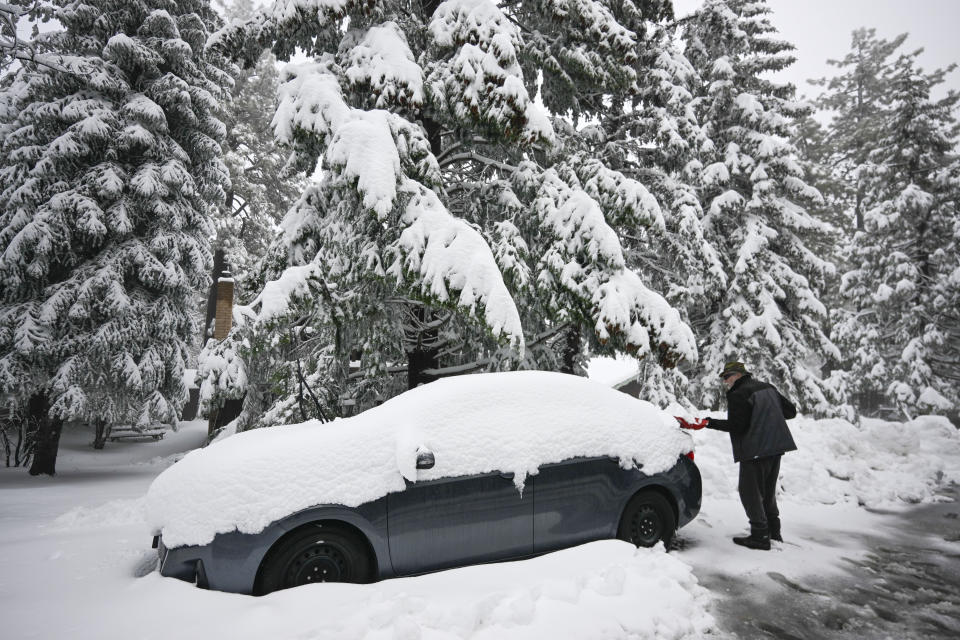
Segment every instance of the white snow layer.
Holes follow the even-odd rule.
[[[918,404],[938,410],[943,411],[949,411],[953,409],[953,403],[932,387],[926,387],[921,393],[918,399]]]
[[[377,26],[370,27],[363,36],[361,41],[348,52],[345,73],[352,84],[369,85],[377,97],[375,108],[384,109],[396,101],[399,96],[404,96],[405,101],[419,107],[423,102],[423,73],[416,61],[399,27],[392,20]]]
[[[725,433],[696,431],[697,461],[704,477],[705,493],[702,514],[680,534],[692,543],[682,550],[637,549],[618,541],[597,542],[527,560],[470,567],[366,585],[338,584],[309,585],[259,598],[202,590],[191,584],[159,576],[142,518],[142,495],[150,479],[182,451],[201,445],[206,435],[206,421],[189,422],[157,443],[118,442],[96,452],[89,446],[92,430],[65,429],[61,441],[57,476],[38,483],[19,468],[0,468],[0,563],[5,573],[0,585],[0,609],[5,637],[114,640],[175,638],[324,638],[457,640],[559,638],[610,640],[621,638],[708,638],[721,635],[710,619],[711,595],[697,583],[697,576],[715,574],[744,580],[758,593],[774,587],[768,572],[777,572],[795,582],[841,570],[847,559],[867,552],[862,532],[883,536],[900,528],[900,520],[858,507],[858,494],[880,492],[893,506],[926,494],[922,501],[939,499],[926,489],[958,479],[960,434],[942,419],[924,417],[908,423],[866,421],[863,427],[799,418],[789,422],[802,449],[783,458],[784,485],[779,495],[789,541],[767,554],[737,548],[728,540],[747,524],[736,494],[736,472]],[[798,482],[814,461],[833,473],[826,491]],[[920,494],[894,490],[916,484],[924,488]],[[50,615],[50,603],[56,603],[57,615]],[[820,504],[818,495],[837,504]]]
[[[703,638],[715,624],[708,611],[711,595],[700,586],[690,567],[677,557],[663,552],[662,545],[651,549],[635,549],[618,541],[601,541],[525,561],[476,566],[402,580],[391,580],[364,586],[327,584],[291,590],[267,597],[284,602],[294,611],[315,611],[318,601],[333,615],[318,616],[320,625],[314,637],[461,640],[531,640],[536,638],[621,639],[648,640]]]
[[[401,193],[409,197],[400,220],[404,228],[397,243],[389,248],[398,256],[390,273],[400,280],[406,275],[418,281],[423,291],[428,292],[442,302],[457,294],[458,303],[474,314],[481,305],[483,318],[494,335],[506,337],[522,355],[524,347],[523,333],[518,310],[504,282],[492,252],[480,234],[464,221],[450,214],[436,193],[408,175],[404,164],[414,147],[427,153],[418,170],[436,173],[439,169],[420,126],[412,124],[398,115],[382,110],[366,111],[352,108],[345,102],[336,77],[330,70],[333,60],[327,56],[318,62],[286,66],[279,92],[279,106],[272,122],[278,141],[291,144],[298,130],[330,141],[323,159],[333,174],[354,184],[363,204],[383,220],[402,202]],[[399,35],[386,25],[377,35],[381,46],[400,46]],[[383,44],[394,36],[393,45]]]
[[[526,371],[475,375],[443,379],[408,392],[354,417],[324,424],[317,421],[245,432],[190,453],[154,481],[146,499],[152,529],[162,531],[167,546],[209,543],[217,533],[236,531],[257,533],[274,521],[319,503],[356,506],[405,488],[404,478],[426,480],[499,471],[514,473],[518,490],[522,490],[527,474],[536,474],[540,465],[580,456],[610,456],[619,458],[624,467],[638,463],[649,475],[669,469],[691,446],[691,438],[674,425],[665,424],[655,406],[583,378],[550,372]],[[418,448],[433,450],[437,460],[434,469],[419,471],[414,467]]]
[[[553,142],[554,134],[547,112],[529,96],[515,51],[524,47],[520,29],[490,0],[446,0],[435,9],[428,29],[433,45],[442,49],[457,48],[457,52],[441,56],[433,63],[428,82],[434,95],[434,105],[442,109],[451,104],[454,117],[467,122],[476,117],[502,124],[510,122],[521,116],[524,140],[531,141],[541,140]]]
[[[595,357],[590,359],[586,365],[587,376],[591,379],[608,386],[615,386],[638,375],[639,371],[639,360],[635,357],[620,354],[615,357]]]

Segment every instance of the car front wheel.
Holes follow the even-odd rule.
[[[263,595],[275,591],[308,584],[327,582],[347,582],[358,583],[369,582],[371,575],[371,562],[365,546],[357,536],[340,528],[323,525],[307,527],[296,531],[269,552],[263,563],[255,591],[255,595]]]
[[[652,547],[659,541],[663,541],[668,546],[676,530],[676,520],[671,505],[663,495],[650,491],[645,491],[637,494],[631,500],[624,511],[620,524],[617,537],[622,540],[630,542],[639,547]]]

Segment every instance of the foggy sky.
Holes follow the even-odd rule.
[[[925,48],[918,61],[927,72],[960,61],[960,45],[957,33],[960,28],[960,0],[768,0],[767,4],[773,11],[771,20],[783,39],[796,45],[797,62],[779,75],[782,79],[796,84],[799,95],[815,96],[821,90],[806,83],[807,79],[834,75],[836,69],[826,64],[827,58],[840,59],[850,50],[851,31],[860,27],[874,27],[879,38],[890,39],[903,32],[911,34],[901,48],[904,52]],[[675,12],[678,17],[687,15],[701,5],[701,0],[673,0]],[[960,92],[960,70],[956,70],[947,76],[946,86]],[[933,96],[942,98],[942,92]]]

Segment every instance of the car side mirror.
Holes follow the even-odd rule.
[[[430,469],[434,467],[435,463],[435,457],[432,451],[426,450],[417,450],[416,469]]]

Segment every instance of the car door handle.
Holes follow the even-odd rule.
[[[498,475],[503,478],[506,479],[510,479],[510,480],[514,479],[515,475],[513,472],[502,472]]]

